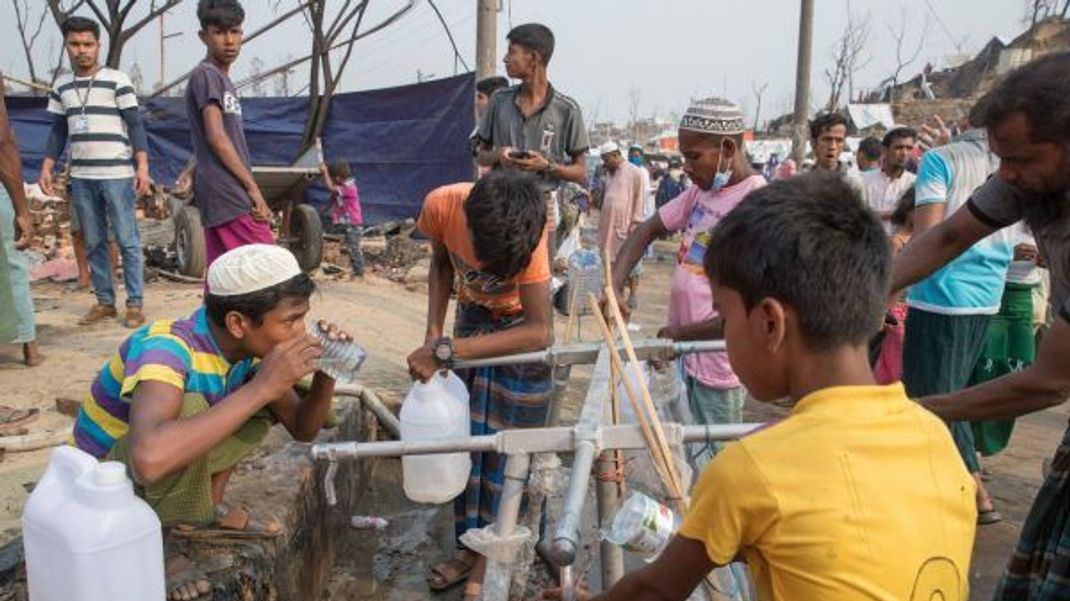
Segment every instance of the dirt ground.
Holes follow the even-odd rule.
[[[16,347],[0,347],[0,404],[41,410],[42,416],[29,427],[31,436],[62,437],[70,430],[72,420],[55,412],[54,402],[57,397],[82,398],[96,372],[129,332],[115,322],[80,328],[75,322],[94,300],[88,292],[71,292],[59,284],[42,284],[34,287],[41,347],[47,358],[42,367],[22,368]],[[363,511],[391,517],[395,522],[386,532],[352,532],[353,553],[340,563],[334,598],[401,599],[426,597],[423,581],[428,553],[440,557],[449,550],[448,510],[410,504],[397,492],[382,489],[396,480],[395,466],[386,465],[373,480]],[[365,383],[379,391],[387,402],[398,402],[408,386],[404,357],[421,341],[426,309],[425,290],[374,278],[364,283],[325,281],[314,299],[312,316],[333,319],[348,328],[372,353],[364,371]],[[971,574],[972,599],[988,600],[1041,480],[1041,460],[1051,456],[1062,436],[1070,411],[1064,406],[1021,419],[1008,450],[985,463],[993,475],[989,486],[1004,522],[979,529]],[[39,477],[47,459],[47,450],[7,454],[0,462],[0,547],[19,533],[19,515],[29,489]],[[638,336],[653,336],[664,317],[671,264],[650,261],[644,274],[637,321],[644,326]],[[146,289],[146,312],[151,319],[186,315],[200,304],[200,286],[155,282]],[[585,385],[582,369],[576,376],[561,415],[574,418]],[[747,406],[748,420],[766,420],[782,414],[770,406]],[[583,322],[583,338],[590,341],[596,333],[592,322]],[[558,333],[564,332],[564,319],[558,319]]]

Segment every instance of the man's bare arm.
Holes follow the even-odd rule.
[[[961,254],[974,244],[992,233],[995,229],[977,219],[964,205],[949,218],[944,220],[919,234],[915,233],[911,240],[893,261],[892,290],[893,294],[927,277]],[[915,210],[916,228],[919,212],[931,205],[925,205]]]
[[[920,400],[924,406],[946,420],[989,420],[1014,418],[1061,404],[1070,396],[1070,372],[1067,368],[1067,359],[1070,355],[1070,323],[1064,318],[1059,318],[1051,331],[1045,336],[1034,364],[1026,369],[953,393],[926,397]]]

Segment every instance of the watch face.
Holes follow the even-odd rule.
[[[448,343],[444,342],[441,342],[434,347],[434,353],[437,359],[444,361],[449,359],[452,354],[451,349]]]

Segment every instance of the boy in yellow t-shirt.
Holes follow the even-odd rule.
[[[763,402],[787,398],[794,404],[790,416],[727,446],[708,466],[694,490],[690,510],[677,534],[654,564],[626,576],[600,600],[685,600],[712,568],[745,558],[762,600],[965,600],[968,596],[968,569],[975,528],[974,484],[961,461],[945,424],[907,398],[901,384],[875,386],[867,355],[867,339],[880,326],[888,291],[890,251],[881,225],[841,176],[815,173],[777,182],[753,192],[714,229],[704,265],[723,321],[730,364],[752,395]]]

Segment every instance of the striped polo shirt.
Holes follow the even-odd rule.
[[[123,72],[102,66],[94,78],[68,75],[60,79],[51,93],[47,111],[53,115],[66,115],[71,156],[71,177],[85,179],[122,179],[134,177],[133,154],[126,125],[119,111],[139,106],[131,80]]]
[[[185,393],[203,394],[210,405],[214,405],[243,385],[253,376],[256,359],[248,358],[234,364],[228,363],[211,335],[205,311],[202,306],[188,318],[179,320],[157,320],[140,328],[122,343],[117,353],[105,363],[80,409],[74,426],[73,441],[78,448],[99,458],[105,457],[117,440],[127,434],[132,397],[138,384],[145,381],[161,382],[172,385]]]

